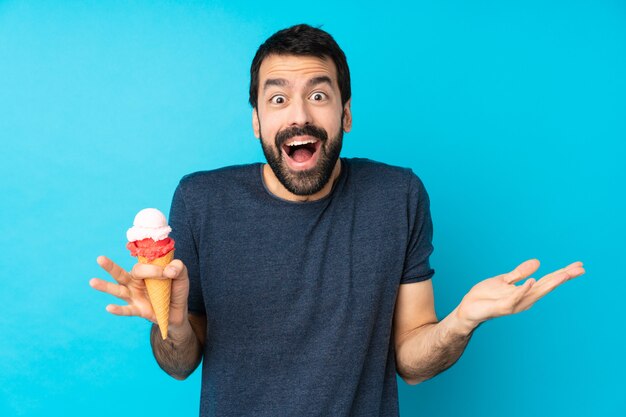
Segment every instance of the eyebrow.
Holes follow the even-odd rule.
[[[311,79],[307,82],[307,87],[311,87],[320,84],[325,83],[329,85],[330,86],[332,86],[332,82],[329,76],[319,76]]]
[[[272,86],[276,86],[283,87],[288,85],[288,84],[287,80],[280,78],[276,79],[267,79],[264,84],[263,89],[264,91],[268,89],[268,88]]]
[[[289,85],[289,83],[286,79],[280,78],[270,78],[265,81],[263,87],[264,92],[267,89],[272,86],[285,87]],[[327,76],[320,76],[309,79],[305,85],[309,88],[319,84],[325,83],[332,87],[332,80]]]

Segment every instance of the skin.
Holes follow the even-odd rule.
[[[155,357],[160,366],[169,374],[178,380],[183,380],[193,372],[200,362],[206,335],[206,317],[188,313],[188,303],[189,281],[186,266],[179,260],[174,260],[164,268],[152,265],[136,263],[129,273],[105,256],[99,256],[96,261],[110,276],[116,283],[109,282],[98,278],[92,278],[89,283],[91,287],[99,291],[112,295],[127,303],[126,305],[108,304],[106,309],[109,313],[120,316],[133,316],[145,318],[153,323],[151,334],[151,343]],[[155,314],[150,303],[144,282],[145,278],[172,279],[172,287],[168,331],[168,338],[163,341],[160,335]]]
[[[263,142],[263,145],[271,150],[277,155],[281,150],[276,148],[274,140],[278,132],[292,126],[302,126],[306,124],[312,124],[326,130],[330,140],[334,140],[343,126],[343,131],[347,133],[351,130],[352,118],[349,99],[343,106],[336,74],[336,68],[332,60],[313,57],[299,57],[287,55],[271,55],[262,61],[259,72],[259,91],[258,106],[252,112],[252,124],[255,137]],[[264,165],[263,177],[267,188],[278,197],[291,201],[312,201],[320,199],[329,194],[341,171],[341,161],[337,160],[329,181],[319,192],[305,196],[297,195],[286,189],[268,164]],[[326,76],[330,80],[330,84],[323,82],[310,85],[310,81]],[[282,85],[266,84],[270,80],[281,80]],[[300,140],[311,139],[307,136],[301,136]]]
[[[456,362],[464,350],[473,332],[481,323],[494,318],[515,314],[529,309],[540,299],[562,284],[585,273],[582,262],[575,262],[565,267],[545,275],[539,279],[529,278],[538,268],[540,264],[537,259],[531,259],[522,263],[510,272],[486,279],[476,284],[463,298],[460,304],[443,320],[438,321],[435,312],[432,284],[430,280],[400,286],[394,317],[394,328],[397,369],[400,376],[408,383],[413,385],[433,377],[446,369]],[[522,285],[514,285],[526,279]]]
[[[437,321],[431,280],[401,285],[398,292],[393,322],[397,372],[408,384],[415,384],[441,373],[459,359],[473,332],[481,323],[494,318],[518,313],[531,308],[534,303],[564,283],[585,273],[582,263],[576,262],[537,279],[529,277],[539,269],[539,260],[531,259],[520,264],[513,271],[480,281],[465,295],[459,305],[443,320]],[[269,151],[280,152],[275,143],[277,133],[289,127],[310,124],[323,128],[328,134],[329,140],[334,140],[340,131],[349,132],[353,123],[349,100],[342,106],[334,63],[325,58],[270,55],[260,66],[259,103],[252,113],[252,126],[255,135]],[[184,379],[196,368],[202,356],[202,350],[206,337],[206,317],[188,313],[187,297],[189,290],[189,281],[186,267],[180,260],[174,260],[164,269],[151,265],[135,264],[129,273],[107,258],[101,255],[96,261],[113,278],[115,284],[95,277],[89,283],[94,289],[115,296],[128,305],[107,305],[107,311],[114,315],[142,317],[156,324],[156,319],[148,298],[143,279],[148,278],[172,279],[172,292],[168,338],[164,341],[158,336],[158,328],[153,325],[151,344],[157,361],[164,370],[177,379]],[[263,178],[268,189],[278,197],[291,201],[313,201],[327,196],[341,171],[341,162],[337,160],[327,183],[316,193],[304,196],[293,194],[283,186],[269,165],[264,165]],[[327,77],[331,82],[311,84],[311,80]],[[280,85],[273,84],[265,87],[268,79],[281,80]]]

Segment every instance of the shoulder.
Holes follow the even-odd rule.
[[[405,192],[418,191],[424,190],[424,186],[420,178],[414,172],[411,168],[392,165],[365,158],[347,158],[346,161],[349,166],[350,174],[353,181],[363,186],[371,186],[377,188],[383,187],[386,189],[392,189],[398,191],[404,190]]]
[[[259,163],[254,163],[252,164],[233,165],[210,170],[200,171],[188,174],[182,177],[180,183],[186,186],[191,187],[201,185],[206,182],[225,181],[236,180],[245,177],[249,177],[251,172],[256,169],[259,170]]]
[[[260,163],[254,163],[252,164],[247,164],[227,166],[216,169],[196,172],[183,176],[179,182],[177,189],[176,194],[187,202],[198,201],[204,202],[211,197],[216,197],[222,194],[237,190],[241,190],[242,186],[253,184],[255,178],[260,175]]]
[[[205,189],[207,185],[213,186],[222,183],[228,183],[237,182],[243,180],[249,180],[252,175],[259,169],[259,163],[247,164],[227,166],[211,170],[200,171],[188,174],[182,177],[179,183],[179,187],[185,190],[194,191]]]

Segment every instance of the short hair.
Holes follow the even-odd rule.
[[[343,106],[351,98],[350,74],[345,54],[330,34],[318,28],[305,24],[299,24],[279,31],[270,36],[258,49],[252,62],[250,72],[251,77],[250,81],[249,102],[253,108],[257,107],[258,101],[259,79],[259,71],[262,61],[271,54],[282,55],[311,56],[323,59],[327,57],[334,62],[337,72],[337,78]]]

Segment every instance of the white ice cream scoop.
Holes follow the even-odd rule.
[[[127,238],[129,242],[150,238],[156,241],[167,238],[171,231],[171,227],[167,223],[165,215],[157,209],[153,208],[146,208],[139,211],[135,217],[133,222],[133,226],[127,232]]]

